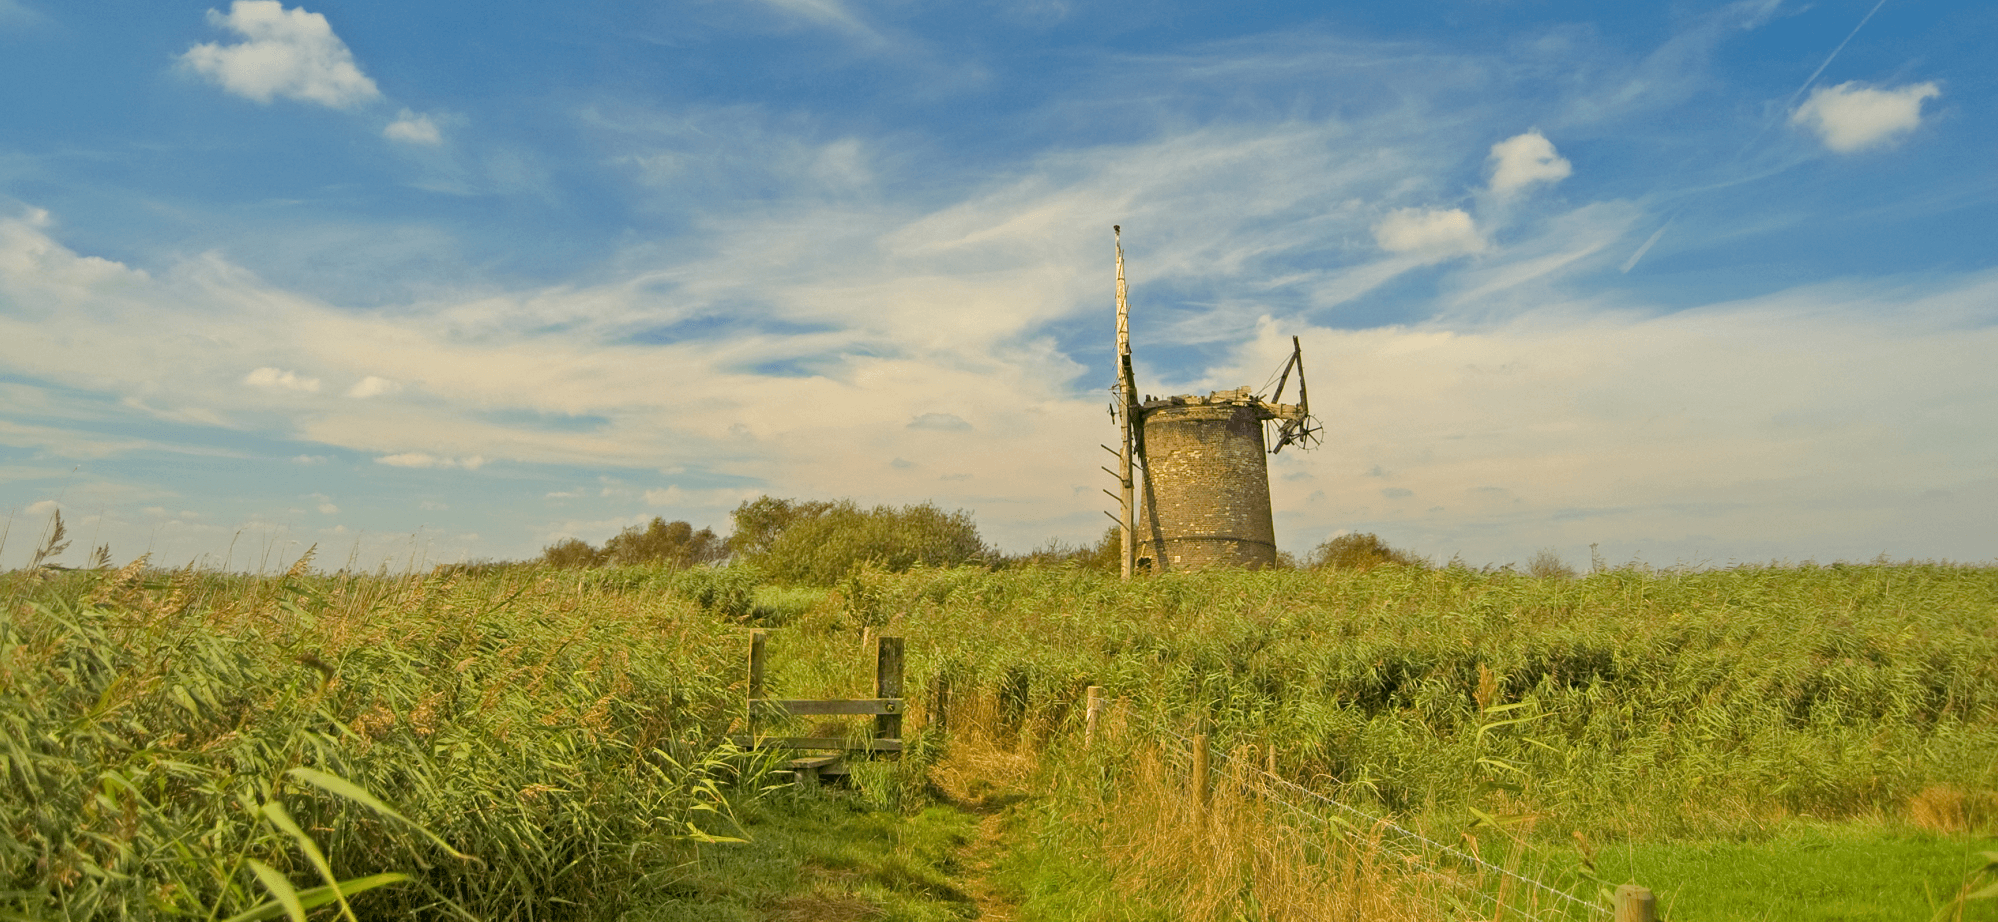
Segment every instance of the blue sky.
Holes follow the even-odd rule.
[[[77,540],[161,563],[267,567],[316,542],[329,566],[526,557],[565,535],[595,541],[656,515],[726,528],[728,509],[761,493],[968,508],[1002,548],[1101,535],[1113,303],[1110,225],[1124,225],[1141,390],[1159,395],[1262,384],[1301,335],[1326,445],[1272,459],[1280,543],[1299,552],[1341,531],[1367,531],[1439,561],[1518,562],[1540,549],[1665,565],[1808,559],[1998,558],[1998,374],[1998,118],[1998,6],[1932,0],[1623,4],[1475,0],[1357,5],[749,0],[684,3],[0,3],[0,462],[1,566],[18,566],[57,507]]]

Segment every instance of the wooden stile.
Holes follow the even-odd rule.
[[[900,714],[905,700],[896,698],[825,700],[797,699],[754,699],[751,706],[762,716],[778,717],[791,716],[842,715],[877,715]]]
[[[863,699],[774,699],[766,697],[766,631],[751,631],[744,735],[735,738],[744,746],[873,753],[898,753],[904,749],[901,735],[906,702],[903,696],[903,640],[898,637],[883,637],[876,639],[877,653],[876,697]],[[834,737],[762,737],[757,730],[758,720],[821,715],[873,716],[872,737],[857,739]],[[803,780],[815,780],[822,774],[842,773],[839,754],[802,757],[791,761],[788,766]]]

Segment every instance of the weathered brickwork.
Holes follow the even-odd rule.
[[[1263,426],[1269,407],[1247,397],[1244,392],[1220,392],[1208,398],[1180,397],[1146,403],[1142,419],[1149,480],[1146,493],[1139,497],[1139,556],[1153,558],[1155,569],[1174,570],[1227,566],[1256,568],[1275,565],[1276,553]]]

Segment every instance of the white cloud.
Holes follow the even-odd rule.
[[[377,457],[376,463],[399,467],[430,468],[442,465],[448,466],[448,460],[438,458],[429,454],[413,452]]]
[[[450,509],[449,505],[442,502],[431,500],[424,500],[419,503],[419,509],[426,511],[447,511]]]
[[[1941,95],[1938,84],[1927,82],[1888,89],[1877,89],[1858,82],[1847,82],[1835,86],[1817,88],[1791,116],[1790,123],[1813,129],[1828,149],[1840,153],[1852,153],[1890,143],[1919,126],[1923,100]]]
[[[339,507],[331,502],[322,502],[317,505],[317,509],[320,513],[330,515],[339,513]]]
[[[486,463],[482,456],[474,455],[458,458],[437,456],[421,452],[408,452],[376,457],[376,463],[392,466],[414,468],[458,468],[475,471]]]
[[[363,378],[348,390],[347,396],[354,398],[365,398],[395,393],[403,388],[399,382],[384,378],[370,375]]]
[[[1414,255],[1425,262],[1436,262],[1457,256],[1482,252],[1486,247],[1486,242],[1478,231],[1470,215],[1462,209],[1433,209],[1403,208],[1390,213],[1374,226],[1373,234],[1381,248],[1391,253]]]
[[[320,382],[315,378],[304,378],[293,372],[267,366],[257,368],[244,377],[243,383],[256,387],[314,393],[319,390]]]
[[[60,507],[58,503],[52,500],[42,500],[28,506],[25,511],[31,515],[46,515],[57,511]]]
[[[399,142],[431,146],[441,145],[442,139],[439,128],[429,115],[416,113],[406,108],[401,110],[397,119],[386,126],[383,132],[384,137]]]
[[[728,509],[765,493],[761,489],[723,488],[687,490],[674,484],[662,489],[648,489],[643,493],[647,505],[699,509]]]
[[[1493,165],[1490,189],[1501,197],[1510,195],[1524,186],[1537,182],[1556,182],[1571,175],[1571,163],[1558,155],[1553,144],[1535,129],[1492,145],[1489,158]]]
[[[245,40],[231,45],[208,43],[195,45],[180,57],[187,66],[229,92],[265,104],[277,96],[342,109],[379,98],[380,94],[374,82],[360,71],[345,43],[335,34],[323,15],[299,9],[284,9],[278,0],[235,0],[227,14],[212,9],[207,13],[210,24],[236,33]]]
[[[932,412],[918,415],[907,424],[907,428],[940,431],[969,431],[974,428],[969,422],[954,414]]]
[[[291,459],[293,463],[304,465],[308,465],[324,463],[329,460],[326,456],[318,455],[300,454]]]

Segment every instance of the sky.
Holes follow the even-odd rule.
[[[1569,561],[1704,567],[1775,561],[1998,558],[1998,66],[1998,4],[1944,0],[1780,0],[1615,4],[1530,0],[1428,0],[1391,4],[857,0],[521,3],[0,1],[0,567],[22,566],[59,509],[74,541],[65,563],[107,544],[113,558],[268,571],[316,544],[321,565],[374,568],[527,557],[568,536],[595,542],[655,516],[728,530],[728,510],[760,495],[968,509],[1000,549],[1095,541],[1107,525],[1114,343],[1113,223],[1123,227],[1139,390],[1160,395],[1266,385],[1300,336],[1323,445],[1270,458],[1279,545],[1298,554],[1337,534],[1366,531],[1431,560],[1503,566],[1549,548]]]

